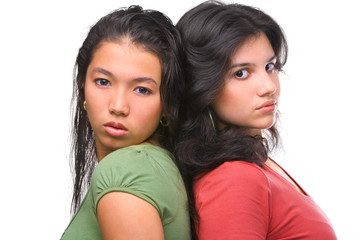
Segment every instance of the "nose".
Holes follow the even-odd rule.
[[[109,105],[109,110],[111,114],[114,114],[118,116],[127,116],[129,113],[130,109],[126,94],[125,92],[121,91],[114,91],[111,95]]]
[[[258,95],[261,96],[272,96],[278,91],[279,85],[278,78],[277,74],[264,71],[264,72],[260,74],[259,78],[259,82]]]

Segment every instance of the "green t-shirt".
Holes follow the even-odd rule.
[[[97,205],[102,196],[110,192],[118,191],[132,194],[152,204],[157,210],[161,218],[164,234],[166,240],[185,240],[190,239],[190,230],[189,215],[187,209],[187,198],[184,185],[178,169],[174,163],[172,154],[165,150],[159,147],[150,145],[134,145],[113,152],[100,161],[94,171],[89,189],[78,211],[63,234],[61,240],[97,240],[102,239],[101,231],[99,225],[97,217]]]

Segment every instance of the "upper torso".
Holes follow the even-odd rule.
[[[94,171],[89,189],[78,211],[73,218],[63,235],[61,239],[66,240],[66,239],[79,240],[84,239],[89,240],[102,239],[101,232],[97,218],[97,205],[102,196],[110,192],[119,191],[132,194],[152,204],[157,210],[160,216],[163,228],[165,239],[190,239],[189,217],[187,210],[187,199],[184,185],[178,170],[172,159],[172,155],[162,148],[150,145],[137,145],[117,150],[105,157],[97,166]]]
[[[223,240],[236,239],[325,239],[329,240],[337,238],[327,217],[311,198],[295,181],[289,182],[264,163],[262,168],[255,164],[238,161],[224,163],[217,168],[201,177],[194,185],[196,205],[200,218],[198,232],[200,240],[223,239]]]

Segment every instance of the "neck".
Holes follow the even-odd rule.
[[[106,156],[110,153],[112,152],[106,151],[102,151],[98,149],[96,149],[96,155],[99,163],[105,156]]]
[[[262,136],[262,132],[261,129],[248,129],[249,135],[254,136]]]

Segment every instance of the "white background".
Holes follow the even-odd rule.
[[[197,0],[167,1],[153,0],[135,1],[59,1],[22,0],[0,2],[0,115],[1,157],[0,179],[1,193],[0,202],[2,225],[0,234],[8,239],[59,239],[70,220],[71,180],[69,164],[69,109],[72,86],[72,72],[77,52],[89,29],[98,19],[116,8],[137,4],[164,12],[176,23],[183,13],[202,1]],[[288,62],[285,68],[287,76],[282,78],[281,118],[283,147],[274,157],[305,189],[328,215],[339,239],[360,239],[359,156],[360,143],[359,138],[359,78],[360,41],[358,24],[360,20],[358,8],[352,0],[334,1],[288,1],[284,0],[262,1],[238,0],[237,2],[259,7],[278,21],[286,33],[290,50]]]

